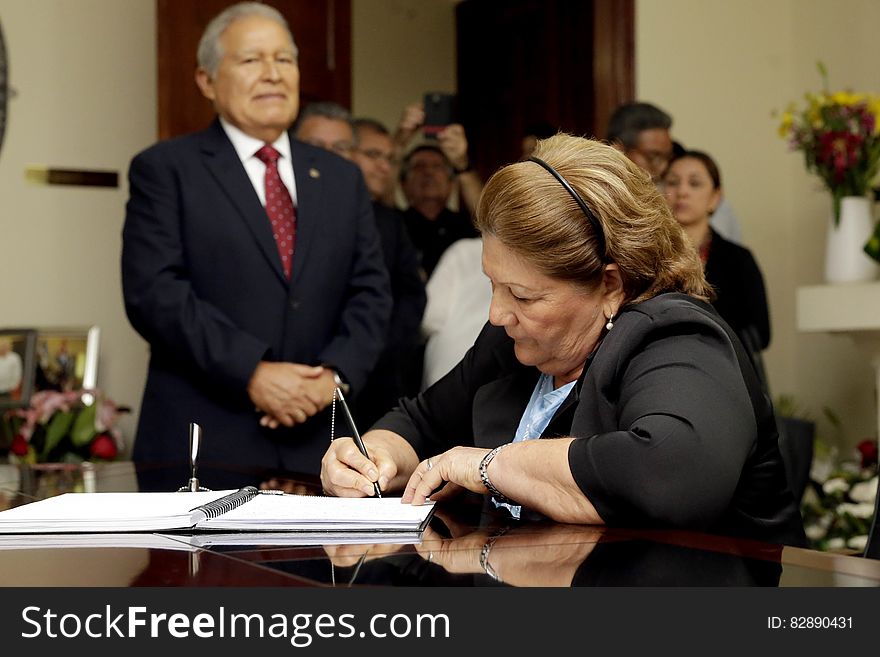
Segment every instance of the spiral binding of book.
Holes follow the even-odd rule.
[[[259,494],[259,490],[253,486],[246,486],[239,490],[208,503],[202,505],[197,508],[203,511],[209,519],[215,518],[229,511],[238,507],[254,498]]]

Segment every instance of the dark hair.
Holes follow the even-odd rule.
[[[438,154],[443,160],[447,168],[450,179],[454,177],[454,171],[452,166],[447,157],[439,147],[431,144],[420,144],[408,152],[404,157],[401,163],[399,175],[400,182],[404,182],[408,174],[411,160],[417,153],[424,152],[433,152]]]
[[[617,107],[610,118],[606,140],[611,144],[618,142],[627,148],[636,148],[638,137],[641,132],[652,129],[662,129],[669,130],[673,124],[671,116],[654,105],[642,102],[632,102]]]
[[[307,119],[311,117],[319,117],[333,121],[338,121],[346,123],[351,129],[352,135],[352,146],[356,148],[358,144],[358,135],[354,128],[353,121],[350,113],[346,108],[339,104],[331,101],[318,101],[310,103],[302,109],[293,125],[292,129],[293,135],[299,137],[299,133],[300,129]]]
[[[353,123],[350,112],[346,108],[339,104],[331,101],[317,101],[308,104],[303,108],[298,117],[294,129],[294,134],[297,129],[307,118],[316,116],[339,121],[344,121],[353,127]]]
[[[694,159],[702,163],[706,169],[713,183],[714,189],[721,189],[721,177],[719,168],[713,158],[705,152],[696,150],[690,150],[674,156],[669,163],[670,168],[675,161],[687,158]],[[670,170],[667,167],[667,172]]]
[[[354,118],[352,122],[353,127],[356,133],[363,129],[387,136],[390,136],[390,132],[383,123],[376,119],[365,117]]]

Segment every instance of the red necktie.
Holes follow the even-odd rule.
[[[290,279],[296,232],[296,211],[289,192],[279,176],[277,164],[281,154],[270,145],[266,144],[258,150],[255,156],[266,165],[265,178],[265,207],[272,226],[273,234],[278,249],[285,275]]]

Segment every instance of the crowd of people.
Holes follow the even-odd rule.
[[[773,414],[751,361],[771,340],[763,278],[724,196],[719,168],[709,155],[674,142],[669,114],[648,103],[628,103],[613,113],[604,142],[570,136],[541,124],[524,139],[522,160],[500,168],[485,184],[470,164],[465,127],[455,122],[428,138],[421,134],[425,109],[418,103],[406,107],[393,131],[372,117],[355,117],[336,103],[318,102],[299,108],[298,48],[283,15],[265,4],[244,2],[225,10],[209,23],[198,48],[197,83],[218,114],[207,130],[154,145],[133,158],[121,261],[126,308],[133,326],[150,344],[151,356],[134,453],[136,462],[186,463],[186,425],[196,421],[206,430],[202,460],[210,465],[238,467],[240,480],[286,470],[319,476],[326,493],[345,496],[373,495],[376,484],[412,503],[448,499],[465,490],[486,495],[487,503],[517,518],[541,517],[576,523],[699,528],[794,543],[802,539],[796,504],[786,485]],[[337,389],[350,398],[369,458],[351,440],[328,440],[352,434],[332,412]]]

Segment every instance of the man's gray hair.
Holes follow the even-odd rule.
[[[636,148],[639,134],[645,130],[656,129],[662,129],[669,130],[672,125],[672,119],[670,115],[652,104],[641,102],[633,102],[619,106],[613,113],[610,119],[607,134],[607,141],[611,144],[618,142],[626,148]]]
[[[287,33],[293,46],[294,57],[298,55],[298,50],[287,22],[283,15],[276,9],[259,2],[240,2],[227,8],[211,20],[206,27],[200,40],[197,52],[197,58],[198,66],[205,71],[213,78],[216,74],[224,53],[220,41],[221,36],[232,23],[240,19],[253,16],[259,16],[275,22],[282,26]]]

